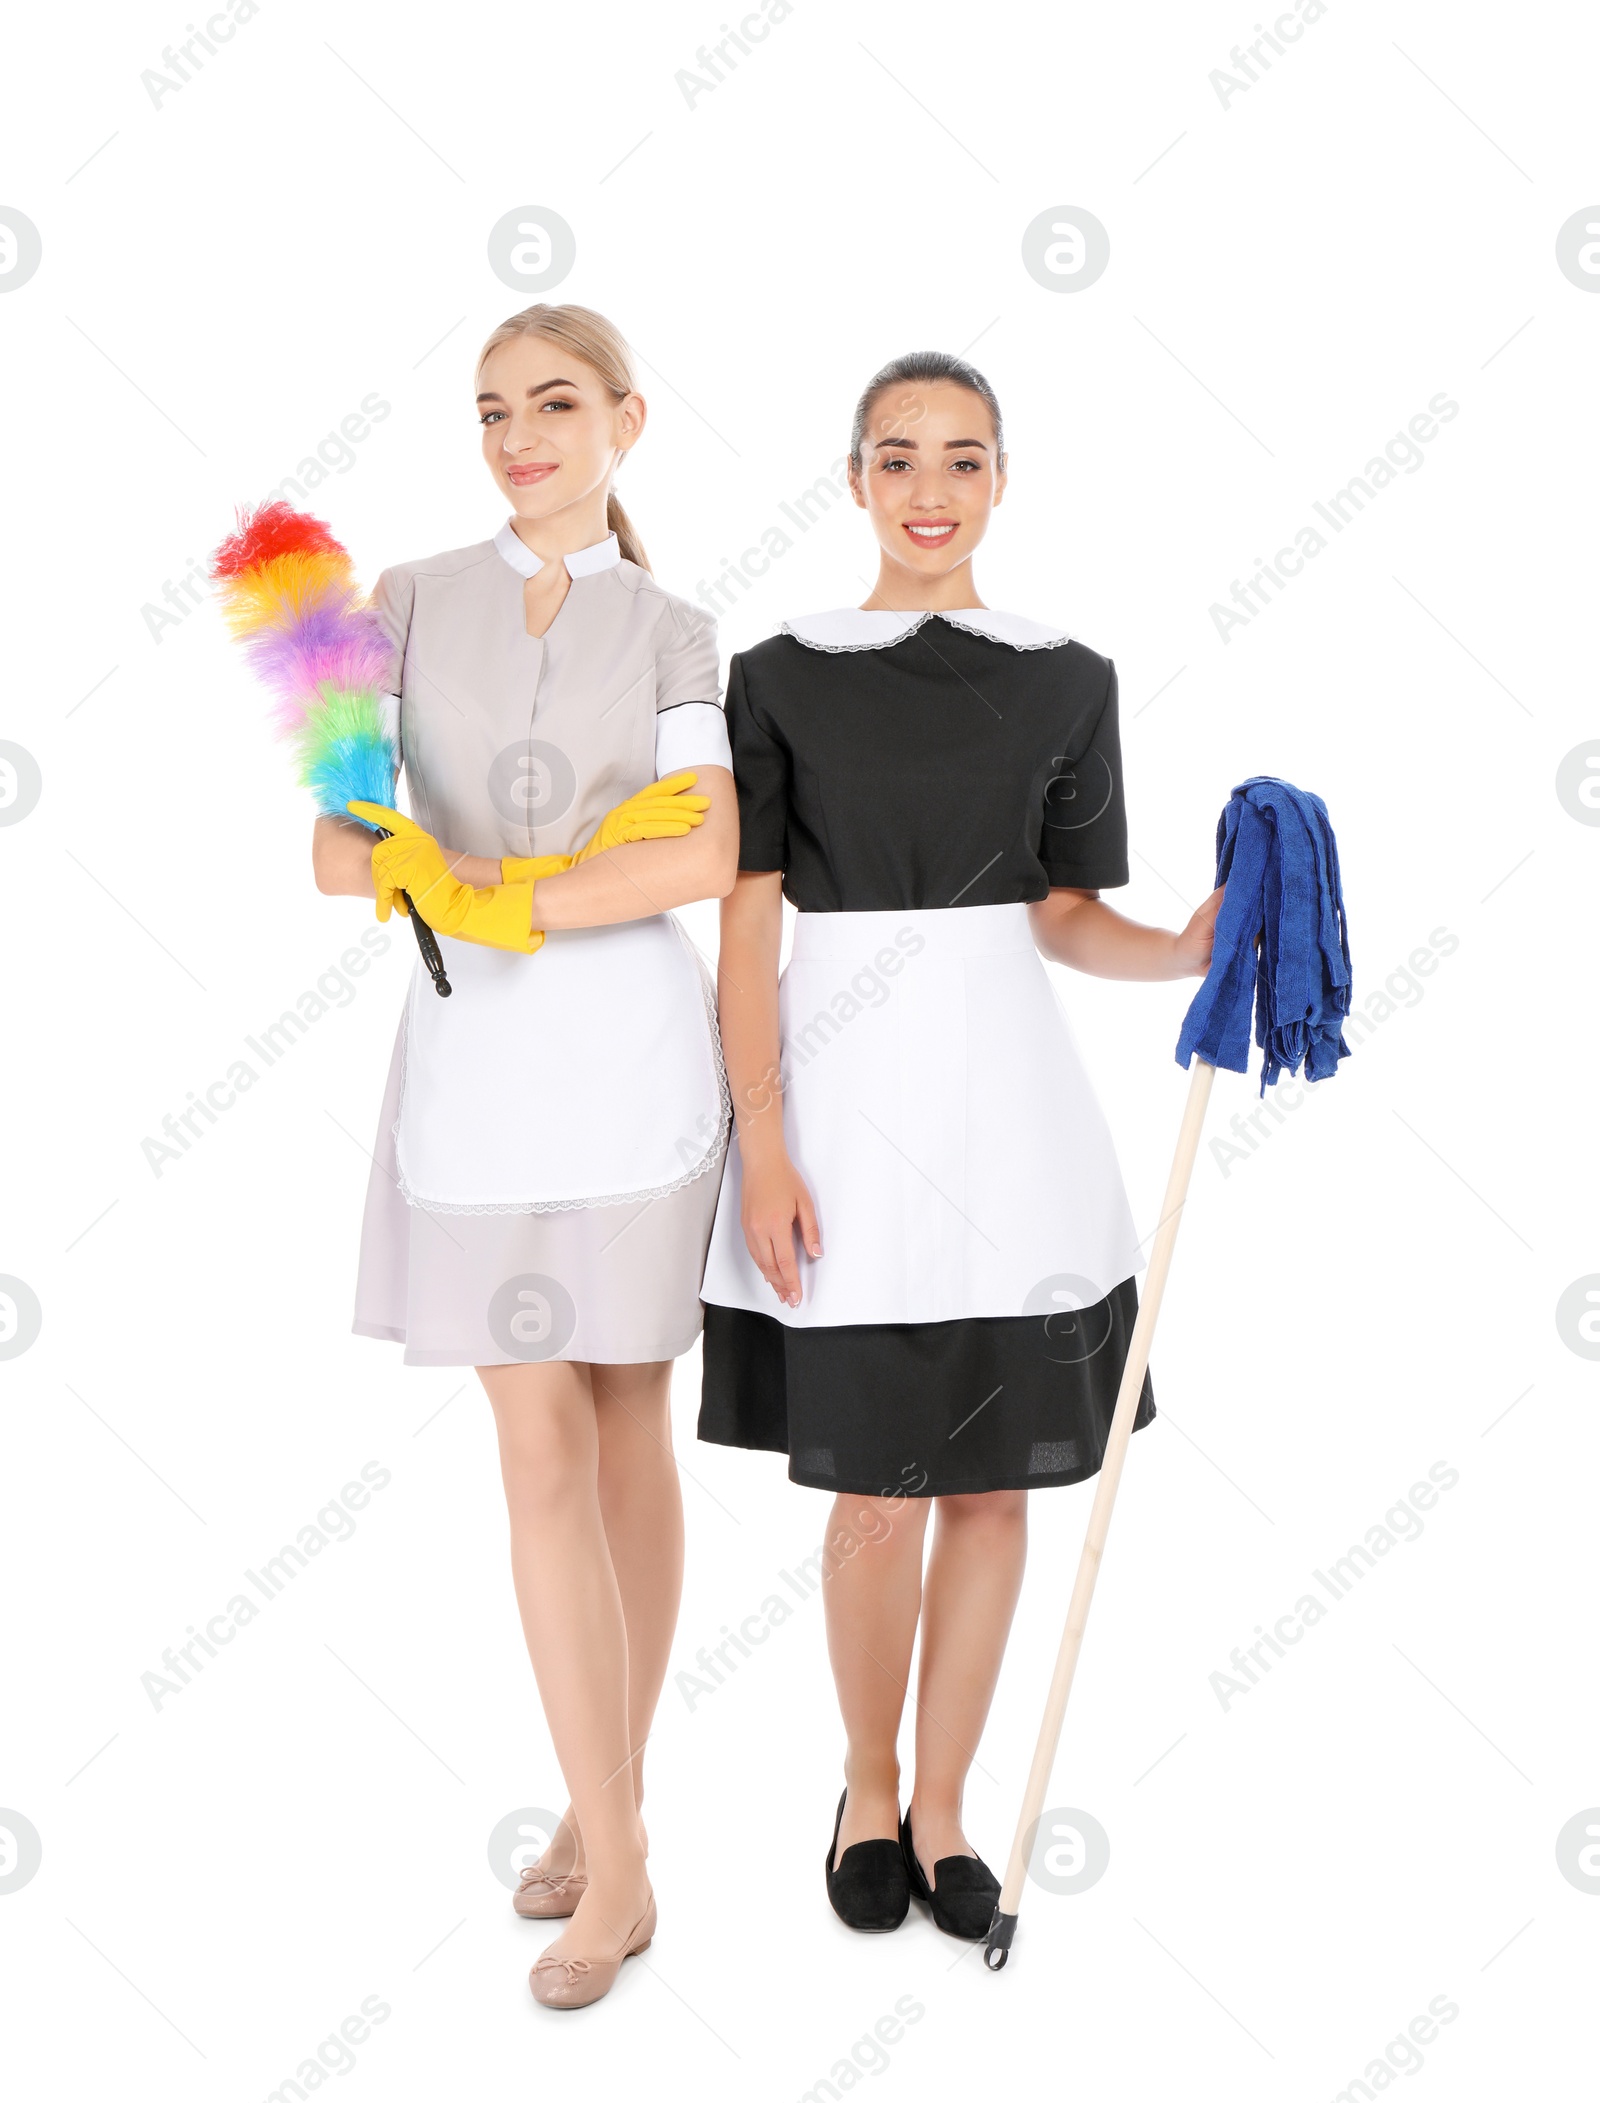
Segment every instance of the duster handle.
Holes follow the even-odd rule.
[[[434,931],[422,920],[408,892],[402,892],[410,909],[410,916],[421,958],[432,979],[436,995],[448,998],[452,992]]]
[[[436,993],[441,997],[449,997],[452,991],[434,931],[422,920],[408,892],[402,891],[401,895],[405,898],[421,958],[432,979]],[[394,836],[384,828],[374,826],[373,830],[379,838],[387,839]]]
[[[1149,1360],[1151,1344],[1197,1152],[1215,1068],[1196,1057],[1175,1154],[1125,1363],[1058,1655],[1000,1896],[987,1939],[985,1963],[992,1970],[1003,1968],[1015,1928],[1035,1828],[1042,1813],[1126,1453]]]

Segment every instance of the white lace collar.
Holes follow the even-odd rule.
[[[1056,647],[1071,640],[1066,630],[1036,622],[1019,615],[986,608],[909,612],[844,608],[782,622],[782,630],[810,648],[829,651],[873,649],[895,644],[934,617],[1020,650]]]
[[[589,547],[566,554],[562,559],[571,579],[589,575],[615,566],[622,559],[617,536],[613,531],[601,541]],[[525,579],[536,574],[544,567],[544,561],[521,540],[508,520],[493,537],[493,545],[505,561]]]

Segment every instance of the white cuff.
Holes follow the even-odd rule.
[[[657,778],[698,764],[717,765],[732,771],[732,756],[722,707],[714,702],[685,702],[659,712],[656,719],[655,760]]]

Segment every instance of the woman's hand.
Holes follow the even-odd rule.
[[[319,891],[329,896],[357,896],[372,900],[377,893],[371,864],[375,839],[371,828],[350,818],[329,815],[317,818],[313,831],[313,872]],[[543,865],[532,860],[515,872],[506,871],[500,858],[487,858],[457,852],[440,844],[440,852],[451,873],[464,883],[477,888],[533,878],[567,865],[569,857],[547,858]],[[392,898],[392,909],[403,914],[409,910],[401,898]],[[403,829],[413,822],[394,812]]]
[[[1182,975],[1205,976],[1210,969],[1214,944],[1215,925],[1226,887],[1219,887],[1198,907],[1184,928],[1174,938],[1176,955]]]
[[[739,840],[737,798],[732,772],[721,766],[703,763],[696,768],[698,794],[685,796],[673,787],[689,778],[680,774],[649,785],[629,802],[654,806],[641,820],[649,834],[597,851],[539,883],[535,919],[546,931],[597,927],[646,918],[693,901],[724,897],[732,890],[738,871]]]
[[[433,836],[396,811],[357,799],[346,807],[356,816],[392,835],[375,841],[370,859],[380,921],[397,905],[404,911],[404,892],[425,923],[435,931],[469,942],[530,955],[544,943],[544,932],[530,927],[535,882],[529,880],[474,886],[455,875]]]
[[[814,1207],[808,1188],[784,1149],[775,1146],[754,1151],[754,1158],[742,1157],[741,1223],[749,1253],[760,1272],[786,1306],[798,1306],[802,1298],[794,1242],[794,1229],[798,1225],[803,1245],[813,1259],[820,1257],[821,1245]]]
[[[1105,903],[1095,891],[1053,887],[1045,899],[1027,907],[1036,946],[1048,958],[1094,976],[1123,980],[1157,981],[1205,974],[1210,968],[1215,923],[1224,892],[1219,887],[1198,907],[1180,932],[1130,921]]]
[[[657,839],[680,838],[702,824],[711,802],[707,796],[688,794],[698,781],[695,771],[682,771],[650,783],[607,813],[592,838],[571,859],[578,864],[619,846]]]
[[[348,806],[352,814],[374,827],[381,827],[391,837],[372,841],[371,864],[378,921],[387,921],[393,908],[405,915],[410,910],[402,893],[410,893],[430,927],[439,925],[429,907],[436,899],[443,900],[454,880],[444,855],[433,837],[403,814],[382,805],[357,800]]]

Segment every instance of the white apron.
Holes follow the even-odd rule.
[[[611,927],[551,932],[532,956],[439,936],[452,996],[440,999],[420,963],[413,976],[405,1014],[400,1108],[395,1131],[400,1188],[408,1204],[439,1212],[531,1212],[635,1201],[667,1195],[716,1165],[728,1104],[709,977],[674,916],[664,914]]]
[[[816,1204],[823,1256],[815,1262],[799,1250],[801,1306],[786,1308],[750,1260],[740,1223],[741,1173],[738,1148],[730,1145],[702,1290],[704,1301],[766,1314],[791,1327],[936,1322],[1049,1312],[1055,1305],[1091,1305],[1144,1266],[1113,1146],[1066,1017],[1032,940],[1025,904],[965,908],[799,915],[780,993],[785,1143]]]

